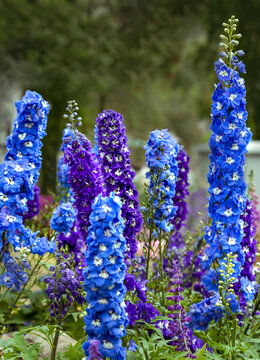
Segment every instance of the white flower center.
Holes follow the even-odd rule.
[[[102,279],[107,279],[109,276],[108,272],[104,270],[102,270],[99,275],[99,277],[104,278]]]
[[[225,216],[229,217],[233,215],[233,212],[231,208],[230,209],[226,209],[224,213]]]
[[[236,243],[236,239],[233,237],[229,237],[228,240],[228,244],[231,245],[235,245]]]
[[[99,266],[102,265],[103,262],[104,261],[96,256],[94,258],[94,264],[95,266]]]
[[[229,164],[233,164],[235,161],[232,157],[229,157],[226,159],[226,163]]]
[[[213,193],[216,195],[217,195],[221,193],[221,189],[217,187],[213,189]]]

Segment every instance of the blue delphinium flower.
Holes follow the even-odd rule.
[[[253,300],[256,293],[258,292],[259,286],[256,281],[251,281],[246,277],[242,277],[240,281],[241,283],[241,287],[245,301],[248,302]]]
[[[215,67],[219,80],[212,97],[212,122],[211,127],[212,133],[209,143],[211,151],[209,156],[210,160],[210,170],[208,176],[208,181],[210,185],[209,214],[212,220],[212,226],[206,230],[205,240],[209,246],[206,250],[202,259],[205,268],[209,269],[213,261],[218,261],[225,258],[229,253],[236,254],[237,260],[236,270],[239,275],[241,266],[244,262],[245,256],[241,244],[244,232],[243,223],[240,219],[246,205],[246,185],[244,179],[244,172],[246,148],[251,138],[251,132],[246,126],[247,113],[246,108],[246,91],[244,81],[240,76],[239,72],[245,72],[241,61],[238,61],[237,57],[239,53],[233,50],[233,44],[229,43],[225,57],[220,58],[215,64]]]
[[[128,323],[125,311],[125,305],[124,298],[126,289],[123,283],[125,276],[126,266],[124,262],[124,252],[126,248],[126,241],[123,236],[124,226],[124,222],[121,213],[121,208],[122,204],[120,198],[111,193],[108,197],[103,197],[101,194],[97,196],[92,206],[92,212],[90,216],[90,221],[89,234],[87,239],[88,247],[86,254],[86,261],[87,267],[83,270],[84,280],[84,288],[87,294],[86,297],[88,305],[87,310],[87,314],[84,318],[88,340],[83,346],[87,356],[92,339],[98,339],[100,342],[99,350],[103,358],[107,357],[110,359],[125,359],[126,353],[126,349],[122,347],[121,337],[125,336],[125,328]]]
[[[205,299],[198,303],[196,303],[191,306],[190,311],[188,315],[190,318],[189,326],[194,329],[197,330],[201,330],[205,331],[208,327],[211,321],[213,320],[217,322],[221,319],[223,315],[223,311],[219,304],[220,297],[218,293],[214,293],[214,295],[206,299]]]
[[[76,213],[77,213],[71,202],[67,202],[61,204],[54,210],[50,224],[52,229],[58,232],[62,232],[64,233],[68,232],[72,228],[73,224],[76,219]]]
[[[146,173],[146,177],[150,180],[148,191],[150,195],[150,199],[153,207],[154,216],[153,216],[156,227],[169,233],[173,229],[172,221],[178,208],[173,203],[173,198],[175,194],[175,189],[178,173],[178,164],[176,158],[179,151],[179,146],[166,129],[162,130],[156,130],[151,133],[147,145],[143,147],[146,151],[146,162],[150,170]]]
[[[14,122],[14,128],[12,133],[7,139],[6,147],[8,151],[6,155],[3,163],[0,167],[0,248],[3,261],[7,272],[10,261],[10,257],[7,248],[9,244],[13,244],[13,248],[16,252],[22,247],[31,248],[35,242],[36,235],[23,225],[23,216],[28,210],[27,201],[33,199],[34,195],[34,187],[38,179],[41,162],[41,150],[42,144],[41,140],[45,134],[47,122],[47,116],[49,109],[49,105],[37,92],[27,91],[22,100],[16,102],[17,113],[17,117]],[[24,281],[25,277],[19,277],[20,284]],[[18,290],[21,287],[17,285],[14,287]],[[2,278],[6,278],[5,273]],[[10,285],[10,281],[5,283]]]
[[[205,238],[207,245],[206,249],[201,258],[203,267],[209,271],[203,280],[208,290],[219,291],[220,300],[225,308],[224,315],[229,316],[229,309],[236,314],[241,310],[233,288],[236,280],[240,279],[241,268],[245,260],[245,256],[242,245],[242,241],[244,233],[244,223],[241,216],[246,206],[246,184],[244,180],[244,173],[246,148],[251,138],[251,133],[246,124],[247,115],[246,106],[246,92],[244,80],[238,72],[246,72],[243,63],[236,58],[243,53],[234,51],[234,47],[238,42],[238,37],[235,33],[237,20],[233,15],[228,24],[224,23],[225,30],[229,35],[229,37],[222,35],[221,37],[225,43],[219,59],[215,64],[215,69],[219,80],[212,97],[212,109],[211,113],[212,121],[211,127],[212,133],[209,142],[211,152],[209,156],[210,162],[208,177],[210,197],[208,211],[213,224],[206,228]],[[209,309],[204,307],[204,302],[210,299],[206,299],[193,306],[191,311],[198,309],[200,316],[210,320],[205,322],[203,326],[197,325],[198,319],[194,322],[194,328],[206,330],[209,324],[211,320],[216,320],[214,317],[208,316]],[[252,298],[245,292],[247,299]],[[241,288],[241,282],[235,289]],[[209,269],[214,263],[214,270]],[[246,288],[244,281],[242,285]],[[250,291],[254,290],[249,286]]]

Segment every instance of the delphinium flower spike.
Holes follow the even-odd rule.
[[[26,228],[23,223],[23,214],[28,211],[27,201],[33,199],[34,195],[34,187],[38,179],[41,162],[41,150],[42,144],[41,140],[44,136],[47,123],[47,115],[49,111],[49,105],[41,96],[35,92],[27,91],[22,100],[16,102],[17,113],[17,117],[14,122],[14,130],[8,138],[6,146],[8,151],[6,155],[3,163],[0,167],[0,234],[1,238],[0,243],[1,256],[5,265],[6,273],[1,276],[1,284],[5,285],[12,288],[14,284],[18,291],[26,278],[24,270],[17,263],[15,266],[20,268],[20,273],[25,275],[20,277],[19,287],[17,284],[14,268],[14,264],[9,253],[10,244],[17,253],[22,246],[25,248],[30,248],[33,253],[42,254],[43,249],[53,252],[55,250],[52,243],[48,249],[48,242],[46,238],[42,239],[44,246],[39,246],[39,239],[37,239],[37,233],[32,233],[30,229]]]
[[[79,277],[82,278],[82,266],[84,266],[85,260],[84,255],[86,244],[85,239],[82,238],[76,217],[77,210],[75,208],[71,209],[75,200],[68,180],[69,165],[65,161],[64,156],[64,152],[68,145],[74,141],[78,132],[77,127],[81,126],[81,117],[78,116],[78,104],[73,100],[68,102],[68,105],[66,109],[68,113],[63,115],[67,122],[66,126],[63,132],[62,143],[60,149],[62,153],[57,166],[58,172],[58,192],[60,199],[60,207],[54,211],[58,212],[64,207],[68,207],[72,210],[68,219],[70,224],[67,223],[67,228],[60,232],[57,237],[58,245],[59,250],[62,252],[64,257],[68,257],[65,253],[72,255],[73,266]]]
[[[125,328],[128,323],[125,311],[125,305],[124,298],[126,290],[124,282],[126,267],[124,260],[124,253],[126,246],[126,241],[123,235],[124,227],[124,221],[121,215],[121,210],[122,204],[120,198],[115,196],[113,192],[107,197],[103,197],[101,194],[97,196],[92,206],[92,212],[90,216],[90,221],[89,234],[87,239],[88,247],[86,254],[86,267],[83,271],[84,279],[84,289],[87,294],[86,298],[88,303],[87,314],[84,318],[88,337],[87,341],[83,346],[87,356],[91,345],[91,340],[96,339],[100,340],[100,345],[99,350],[103,358],[107,358],[116,360],[125,359],[126,353],[126,349],[122,347],[121,341],[121,337],[125,336]]]
[[[220,54],[221,58],[216,62],[215,66],[219,81],[213,94],[212,115],[212,122],[211,127],[212,133],[209,144],[211,149],[210,160],[210,170],[208,176],[210,197],[209,202],[209,214],[212,220],[212,225],[207,231],[206,240],[209,246],[205,252],[204,263],[207,269],[215,259],[223,259],[227,254],[232,253],[238,255],[235,260],[240,268],[244,261],[244,252],[242,248],[243,228],[243,223],[240,218],[246,206],[246,185],[244,179],[244,172],[246,147],[251,138],[251,132],[246,126],[247,113],[246,108],[246,93],[244,79],[240,77],[240,72],[245,73],[245,68],[243,62],[237,58],[244,53],[241,51],[234,51],[234,47],[238,44],[238,39],[241,35],[235,33],[237,20],[233,16],[228,24],[224,24],[224,31],[228,33],[228,37],[224,35],[222,36],[224,49]]]
[[[90,141],[82,134],[76,128],[81,125],[81,117],[79,120],[76,113],[73,109],[73,104],[69,104],[68,109],[71,113],[70,119],[71,123],[70,127],[73,132],[75,139],[68,144],[64,150],[64,159],[69,168],[68,171],[68,181],[72,189],[74,201],[73,205],[77,211],[77,222],[82,239],[86,239],[88,234],[89,218],[91,211],[91,206],[96,196],[104,191],[103,180],[99,162],[92,150]]]
[[[101,166],[102,173],[108,194],[112,191],[121,198],[123,204],[122,209],[122,215],[126,222],[125,225],[124,235],[127,242],[127,249],[126,253],[129,258],[134,258],[137,250],[137,246],[136,237],[142,226],[142,218],[138,198],[138,193],[134,184],[133,181],[135,174],[131,165],[130,155],[130,151],[127,144],[127,137],[125,133],[124,119],[122,115],[113,110],[105,110],[99,114],[96,120],[96,137],[97,141],[96,152],[98,149],[98,155]]]
[[[203,347],[203,342],[199,342],[196,337],[194,337],[192,332],[186,325],[190,320],[182,306],[181,301],[185,299],[182,294],[184,290],[182,286],[182,278],[181,269],[178,261],[174,260],[172,264],[171,290],[172,295],[167,298],[169,303],[172,304],[167,306],[169,312],[167,315],[169,318],[169,320],[164,320],[157,323],[158,328],[160,328],[166,340],[171,340],[170,343],[171,345],[176,347],[176,350],[181,351],[188,351],[193,353],[199,348]],[[190,357],[193,358],[192,354],[190,352]]]
[[[209,215],[212,220],[212,225],[206,228],[205,238],[208,245],[202,257],[202,263],[208,271],[213,262],[215,269],[210,271],[212,282],[217,275],[218,281],[213,284],[220,293],[221,301],[225,301],[228,289],[222,287],[220,272],[230,267],[228,262],[232,261],[232,269],[235,279],[239,277],[245,258],[245,254],[242,247],[242,241],[244,233],[244,226],[241,216],[246,206],[247,199],[246,194],[246,185],[244,179],[244,173],[246,148],[251,138],[251,133],[246,124],[247,115],[246,106],[246,92],[244,79],[240,77],[240,73],[245,73],[245,66],[239,58],[245,53],[241,50],[235,51],[235,47],[239,44],[238,39],[242,36],[236,33],[237,24],[238,20],[233,15],[227,23],[223,23],[225,35],[221,35],[223,51],[220,52],[220,58],[215,64],[215,69],[219,80],[212,97],[212,122],[211,127],[212,133],[209,143],[211,151],[210,156],[210,170],[208,176],[210,198],[209,199]],[[229,296],[234,304],[232,311],[238,311],[237,301],[234,294]],[[196,313],[195,308],[199,309],[200,303],[193,305],[192,312]],[[208,309],[203,309],[203,303],[209,299],[202,301],[200,312],[204,311],[208,313]],[[231,340],[227,332],[227,338],[234,346],[235,336]],[[227,317],[226,306],[223,311]]]

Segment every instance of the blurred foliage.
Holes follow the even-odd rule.
[[[55,186],[55,174],[56,156],[64,123],[62,116],[67,100],[76,98],[83,113],[88,115],[84,127],[89,137],[93,138],[92,128],[96,114],[104,108],[113,108],[125,115],[127,131],[132,137],[146,139],[150,131],[157,127],[167,127],[178,136],[187,148],[207,135],[208,129],[211,94],[215,77],[212,62],[217,58],[217,44],[222,22],[233,13],[240,18],[239,30],[245,36],[241,43],[247,54],[245,61],[248,70],[247,79],[250,118],[250,122],[255,131],[256,136],[260,137],[260,125],[257,121],[260,76],[257,62],[259,57],[260,47],[258,40],[260,2],[256,0],[237,0],[233,2],[226,0],[202,0],[198,2],[187,0],[54,0],[4,0],[0,4],[0,72],[12,83],[18,83],[24,91],[28,88],[40,92],[52,105],[43,151],[44,160],[42,169],[41,184],[43,193]],[[138,165],[144,162],[143,152],[137,149],[133,153],[134,163]]]

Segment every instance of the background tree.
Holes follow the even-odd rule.
[[[18,0],[4,0],[0,4],[0,71],[9,81],[20,84],[22,89],[30,89],[38,91],[51,103],[52,109],[50,113],[46,138],[44,142],[43,154],[44,158],[41,179],[41,187],[43,192],[54,189],[56,174],[55,169],[57,153],[64,121],[62,117],[68,99],[75,98],[80,105],[82,113],[87,115],[87,123],[83,114],[84,126],[90,138],[92,135],[91,128],[97,113],[105,108],[113,108],[124,114],[128,131],[133,139],[146,139],[150,131],[157,127],[167,127],[176,134],[187,147],[201,140],[201,132],[207,138],[207,131],[202,132],[204,124],[209,122],[210,97],[213,74],[212,60],[216,58],[217,49],[214,44],[222,22],[229,14],[234,13],[241,19],[240,29],[246,36],[241,46],[247,50],[246,66],[248,70],[247,80],[249,105],[252,123],[255,127],[257,136],[260,136],[260,129],[257,123],[259,72],[257,64],[259,48],[257,42],[259,5],[257,0],[244,1],[237,0],[235,8],[226,0],[202,0],[198,3],[188,0],[130,0]],[[143,162],[143,152],[133,150],[133,159],[136,164]]]

